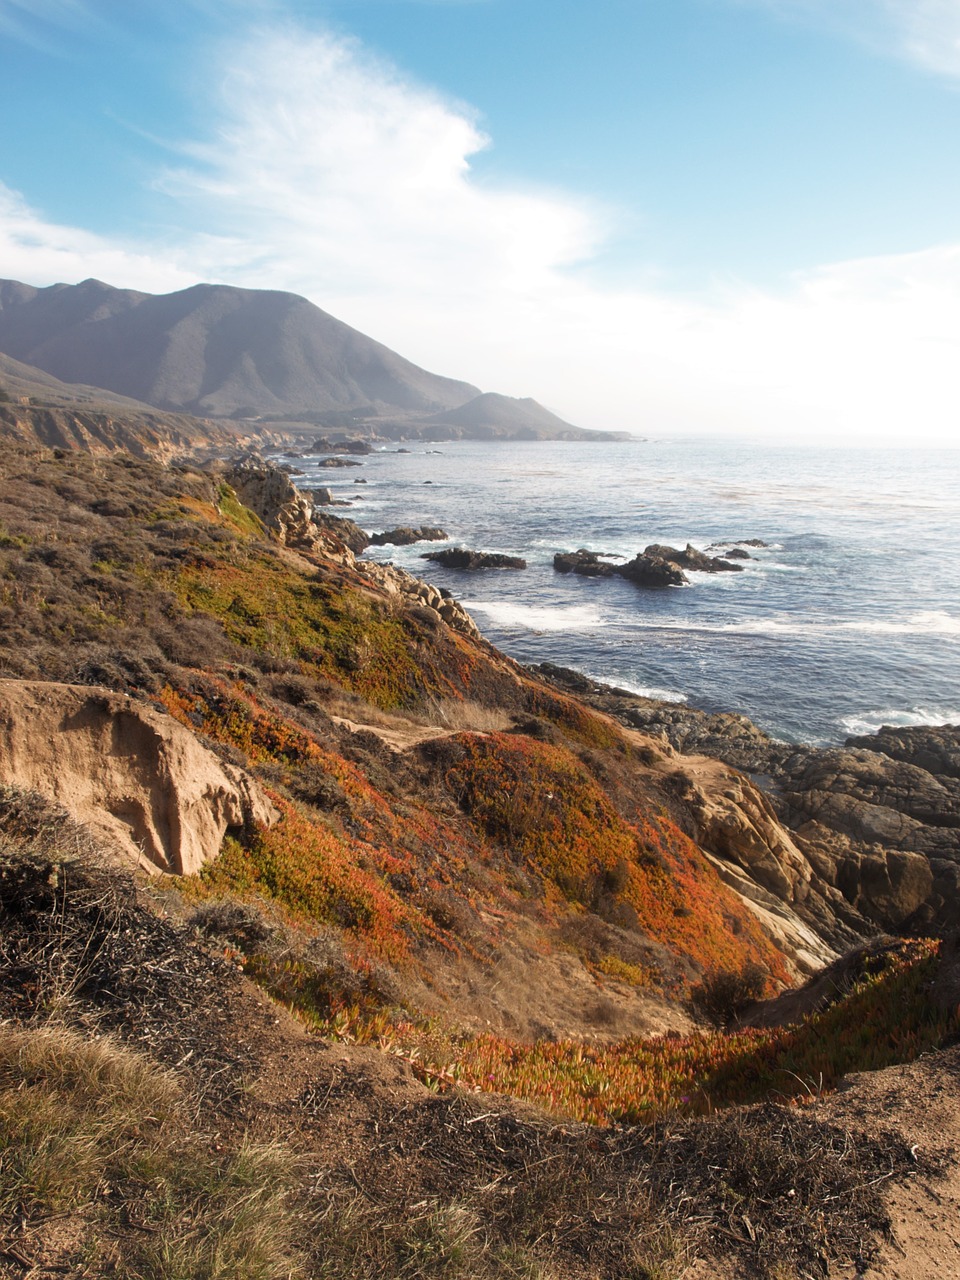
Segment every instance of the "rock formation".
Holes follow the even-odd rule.
[[[922,932],[955,925],[960,888],[960,727],[882,728],[877,734],[851,738],[843,748],[819,748],[776,742],[742,715],[710,714],[693,708],[644,699],[545,663],[537,672],[644,734],[658,734],[676,751],[721,762],[762,782],[763,791],[749,784],[789,839],[789,847],[767,833],[761,842],[774,859],[777,869],[756,854],[752,840],[728,839],[714,813],[705,816],[696,835],[713,854],[737,864],[759,886],[791,901],[802,917],[838,946],[849,945],[850,931],[861,936],[873,929]],[[742,776],[730,786],[743,797],[748,780]],[[797,879],[797,856],[807,865]]]
[[[417,528],[402,526],[380,533],[370,534],[370,544],[378,546],[387,545],[407,546],[422,541],[445,541],[449,536],[443,529],[433,526],[421,526]]]
[[[609,556],[583,548],[571,553],[559,553],[554,556],[554,567],[558,572],[601,577],[621,576],[641,587],[654,588],[683,585],[689,582],[684,570],[713,573],[735,571],[742,571],[742,565],[727,558],[711,556],[698,551],[689,544],[683,551],[662,544],[651,544],[629,562],[619,565],[607,563]],[[739,552],[740,557],[750,558],[746,552]]]
[[[298,489],[284,472],[255,453],[246,455],[229,463],[222,474],[241,502],[251,510],[280,542],[290,547],[321,552],[342,559],[349,555],[350,559],[364,550],[370,541],[362,529],[352,521],[318,513],[309,497]]]
[[[469,571],[484,569],[524,569],[528,566],[523,558],[496,553],[479,552],[462,548],[451,548],[436,552],[424,553],[421,558],[436,562],[447,568]]]

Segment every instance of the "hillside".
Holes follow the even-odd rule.
[[[404,572],[361,559],[368,538],[354,523],[317,512],[284,475],[260,461],[166,464],[124,453],[34,452],[0,442],[0,1117],[24,1158],[0,1164],[0,1201],[18,1227],[0,1240],[0,1274],[22,1275],[23,1259],[68,1271],[83,1257],[122,1276],[539,1277],[573,1280],[680,1275],[698,1257],[702,1275],[807,1275],[875,1260],[889,1218],[881,1192],[917,1173],[935,1187],[938,1153],[910,1133],[820,1099],[847,1073],[911,1063],[942,1083],[957,1066],[944,1046],[958,1037],[956,957],[949,942],[876,937],[896,905],[864,852],[818,843],[733,766],[634,727],[609,691],[563,689],[560,673],[525,670],[485,643],[461,606]],[[806,1020],[749,1005],[835,962],[830,981],[800,997]]]
[[[28,447],[75,449],[96,454],[126,450],[135,455],[167,459],[198,450],[222,450],[237,446],[238,436],[232,427],[179,414],[160,413],[150,406],[97,387],[65,383],[51,375],[0,353],[0,438]]]

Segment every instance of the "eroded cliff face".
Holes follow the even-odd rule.
[[[192,733],[167,716],[127,696],[104,689],[43,682],[0,680],[0,777],[4,784],[38,792],[57,801],[77,820],[105,834],[135,864],[148,871],[191,875],[217,855],[227,830],[258,824],[269,827],[278,816],[257,782],[248,773],[217,759]]]

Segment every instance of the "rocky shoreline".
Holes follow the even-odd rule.
[[[548,662],[528,670],[682,758],[669,783],[681,800],[688,833],[715,858],[727,881],[760,909],[777,913],[783,903],[836,951],[876,933],[926,934],[954,927],[960,882],[960,726],[884,729],[832,748],[777,741],[741,714],[711,714],[685,705],[642,697]],[[367,546],[445,539],[442,528],[401,528],[370,536],[353,521],[323,514],[280,472],[257,457],[234,462],[225,475],[240,497],[292,546],[322,543],[325,553],[361,555]],[[666,585],[665,575],[738,570],[747,548],[764,545],[755,539],[712,546],[724,556],[652,544],[625,566],[608,565],[602,554],[583,549],[557,558],[559,571],[631,577],[643,585]],[[389,564],[364,560],[363,569],[383,589],[403,597],[439,622],[479,639],[479,630],[453,595]],[[422,557],[461,570],[523,567],[516,559],[451,547]],[[705,782],[687,760],[710,760],[727,770]],[[731,804],[716,803],[725,788]]]
[[[814,873],[811,892],[824,885],[838,892],[854,914],[875,928],[917,935],[954,927],[960,880],[960,726],[883,727],[877,733],[848,738],[842,747],[817,747],[776,741],[745,717],[734,713],[713,714],[687,706],[653,700],[590,679],[569,669],[547,663],[531,668],[541,678],[578,697],[629,727],[660,738],[678,753],[710,757],[745,774],[760,787]],[[817,905],[809,900],[798,904],[801,916]],[[862,922],[850,916],[850,923],[860,929]],[[836,911],[836,896],[831,892],[831,909]]]

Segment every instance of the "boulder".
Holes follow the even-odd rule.
[[[131,861],[147,871],[192,874],[217,855],[226,832],[255,825],[270,826],[279,816],[255,780],[244,771],[219,760],[190,730],[151,706],[102,688],[0,679],[0,778],[5,784],[36,791],[51,798],[122,850]]]

